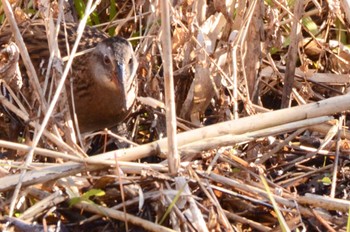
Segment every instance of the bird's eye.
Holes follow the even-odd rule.
[[[103,60],[106,65],[109,65],[111,62],[108,56],[106,55],[104,55]]]

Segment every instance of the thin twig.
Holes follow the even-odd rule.
[[[170,26],[170,19],[169,8],[170,2],[166,0],[160,2],[161,9],[162,31],[162,43],[163,55],[162,53],[164,68],[164,78],[165,94],[166,116],[167,125],[168,147],[168,156],[169,170],[171,174],[175,175],[178,171],[180,159],[177,149],[177,141],[176,132],[177,128],[176,123],[175,97],[174,88],[173,73],[172,52],[172,48]]]

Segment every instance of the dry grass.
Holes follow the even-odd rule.
[[[170,7],[171,45],[167,50],[167,35],[163,31],[160,8],[155,1],[118,1],[115,8],[107,1],[102,1],[87,22],[109,33],[116,33],[130,39],[138,56],[139,99],[133,113],[120,128],[85,135],[77,142],[68,122],[70,118],[59,110],[68,107],[63,97],[57,98],[57,104],[42,91],[42,85],[32,72],[28,71],[35,98],[41,104],[44,117],[36,117],[20,99],[16,100],[21,86],[6,78],[16,60],[16,49],[3,51],[0,56],[0,77],[12,95],[13,101],[1,94],[1,103],[11,115],[25,123],[24,135],[16,133],[11,126],[12,120],[5,111],[0,120],[0,146],[3,153],[0,162],[0,230],[29,230],[48,231],[55,228],[71,231],[125,231],[130,230],[153,231],[318,231],[346,231],[350,205],[349,196],[350,189],[349,138],[347,112],[350,100],[348,93],[350,66],[348,9],[346,5],[339,6],[323,1],[308,1],[307,5],[298,5],[301,1],[288,5],[279,1],[224,1],[220,0],[178,1]],[[169,151],[166,126],[174,126],[174,122],[167,124],[165,117],[171,95],[165,94],[164,76],[173,74],[174,90],[177,120],[177,135],[171,139],[178,147],[174,151],[180,155],[180,166]],[[36,17],[52,19],[60,16],[60,3],[53,3],[45,8],[20,5],[15,15],[17,20]],[[17,33],[15,42],[30,71],[30,59],[25,57],[25,46]],[[4,26],[14,22],[3,4],[0,8]],[[74,18],[67,9],[73,9],[65,5],[65,19]],[[60,89],[57,81],[51,95]],[[169,174],[168,164],[177,175]],[[29,15],[39,9],[39,14]],[[130,142],[130,148],[122,148]]]

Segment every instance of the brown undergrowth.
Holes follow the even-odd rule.
[[[174,1],[170,9],[172,54],[165,54],[162,45],[161,12],[157,1],[127,1],[107,2],[100,3],[87,22],[111,34],[116,34],[129,38],[137,54],[139,65],[137,76],[139,84],[138,99],[133,111],[122,126],[79,136],[71,132],[66,100],[60,98],[37,146],[33,147],[32,142],[42,124],[43,116],[34,115],[20,98],[22,76],[33,78],[28,70],[18,70],[16,65],[26,59],[19,44],[3,46],[0,56],[1,98],[2,105],[0,127],[0,229],[10,231],[134,231],[338,231],[348,231],[350,177],[347,109],[350,101],[348,93],[350,67],[349,38],[349,7],[344,3],[341,8],[336,1],[303,1],[223,1],[219,0],[197,1]],[[178,134],[176,138],[181,162],[176,176],[169,174],[166,129],[163,57],[169,55],[172,59]],[[77,20],[80,7],[45,1],[29,5],[12,5],[16,20],[55,19],[62,13],[66,20]],[[56,69],[51,94],[44,94],[33,87],[34,102],[42,95],[49,105],[60,76]],[[3,26],[15,21],[10,18],[3,0],[1,10]],[[57,58],[60,62],[53,67],[58,70],[64,66],[65,58]],[[30,79],[30,84],[34,86],[36,82]]]

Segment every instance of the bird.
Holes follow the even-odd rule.
[[[91,50],[90,52],[75,57],[73,61],[69,75],[66,82],[70,111],[77,116],[80,133],[90,132],[112,127],[124,121],[129,114],[135,101],[137,94],[137,83],[136,72],[138,65],[136,55],[130,42],[119,36],[110,37],[105,33],[93,27],[86,26],[83,33],[78,47],[78,51]],[[19,26],[24,41],[33,64],[37,73],[43,72],[43,63],[47,65],[50,54],[45,27],[43,21],[34,21]],[[57,37],[57,43],[62,57],[68,55],[76,40],[78,23],[66,23],[61,25]],[[12,33],[9,27],[4,27],[0,32],[0,45],[6,44],[10,39]]]

